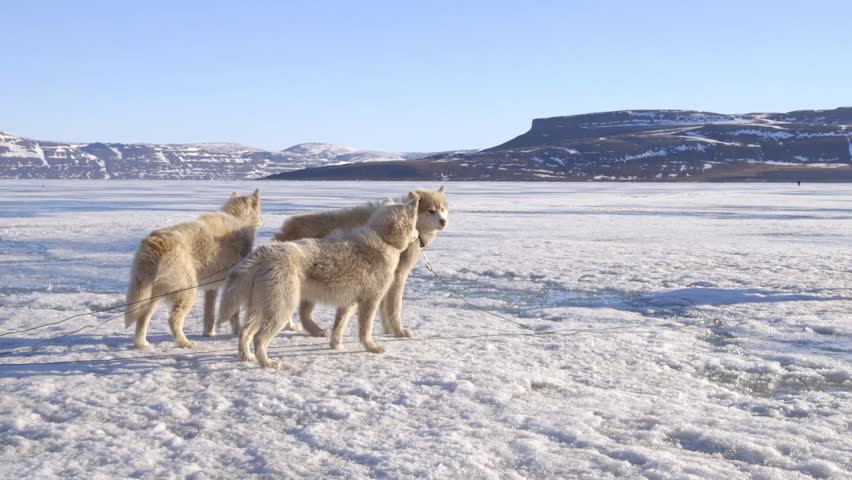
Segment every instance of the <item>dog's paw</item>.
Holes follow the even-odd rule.
[[[260,361],[260,366],[264,368],[276,369],[280,369],[281,368],[281,364],[275,361],[269,360],[265,361]]]
[[[145,349],[149,347],[150,343],[146,340],[142,339],[144,340],[137,340],[135,343],[135,348],[140,349]]]
[[[331,343],[330,341],[330,348],[334,350],[343,350],[343,346],[342,342],[336,342],[332,341]]]
[[[256,357],[254,354],[250,353],[240,353],[240,361],[245,362],[254,362],[256,361]]]
[[[414,338],[414,335],[411,329],[405,328],[403,328],[398,336],[401,337],[410,338]]]
[[[207,331],[203,332],[203,336],[208,337],[212,337],[216,336],[216,332],[211,330],[212,331]]]
[[[382,346],[377,344],[370,344],[365,346],[366,350],[369,352],[378,354],[386,352],[385,351],[385,347]]]
[[[319,337],[325,338],[328,337],[330,333],[328,329],[322,329],[318,331],[317,331],[315,335],[312,336]]]
[[[176,342],[178,346],[178,347],[183,348],[193,349],[197,346],[197,342],[189,340],[184,340],[186,341],[178,341]]]
[[[303,330],[302,324],[294,322],[290,322],[285,328],[285,329],[290,331],[299,332]]]

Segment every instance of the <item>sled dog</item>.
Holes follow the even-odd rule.
[[[229,269],[251,252],[257,228],[262,224],[259,191],[255,190],[251,196],[239,196],[234,192],[219,212],[202,215],[194,221],[156,230],[142,240],[133,260],[127,297],[128,309],[125,315],[126,327],[136,323],[135,346],[142,349],[148,346],[146,335],[150,320],[156,310],[159,298],[147,302],[146,299],[162,296],[171,306],[169,325],[177,345],[184,348],[193,348],[197,343],[187,339],[183,331],[183,324],[196,299],[197,287],[205,290],[204,321],[204,336],[214,335],[214,315],[217,291]],[[232,324],[235,334],[239,326]]]
[[[420,198],[417,225],[419,241],[412,244],[400,254],[400,260],[395,272],[393,281],[381,303],[380,308],[384,331],[399,337],[413,337],[413,333],[402,325],[402,306],[403,294],[407,278],[419,259],[422,250],[432,242],[439,231],[446,227],[448,218],[448,206],[443,185],[438,191],[428,190],[416,190]],[[280,242],[311,238],[321,238],[336,230],[351,230],[365,224],[372,213],[388,202],[374,203],[347,209],[311,213],[292,216],[284,223],[280,232],[272,239]],[[311,315],[315,304],[304,299],[299,305],[299,316],[303,326],[312,336],[328,336],[328,331],[319,327],[313,320]],[[405,198],[391,201],[404,201]]]
[[[347,232],[340,231],[323,239],[305,239],[289,242],[275,242],[259,247],[230,272],[226,279],[219,310],[219,323],[238,317],[240,306],[245,304],[247,311],[239,338],[239,354],[242,361],[258,361],[262,367],[278,368],[280,364],[268,358],[267,349],[270,342],[281,329],[290,322],[300,300],[335,305],[337,309],[330,345],[334,349],[341,349],[343,336],[349,317],[357,304],[359,320],[359,337],[366,350],[381,354],[385,349],[372,340],[372,323],[379,304],[393,279],[401,252],[418,239],[416,227],[419,196],[412,191],[409,202],[384,205],[375,209],[363,226]],[[250,352],[250,342],[254,343],[255,356]]]

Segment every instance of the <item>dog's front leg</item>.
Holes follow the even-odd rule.
[[[312,319],[312,312],[315,306],[314,303],[307,301],[301,301],[299,308],[299,316],[301,324],[308,332],[311,336],[318,337],[328,337],[329,333],[327,329],[320,328]]]
[[[412,338],[413,334],[411,330],[403,327],[402,322],[402,306],[406,277],[397,272],[396,277],[381,302],[381,312],[384,331],[397,337],[405,337]]]
[[[336,312],[332,335],[330,343],[330,347],[337,350],[342,348],[342,338],[344,333],[350,316],[354,308],[354,304],[344,307],[339,307]]]
[[[359,337],[360,341],[367,351],[374,353],[382,353],[386,350],[384,347],[375,343],[372,338],[372,327],[375,315],[381,298],[372,298],[359,303]]]

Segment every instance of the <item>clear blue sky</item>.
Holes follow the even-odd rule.
[[[275,149],[310,140],[387,150],[420,151],[494,146],[527,130],[532,118],[621,109],[656,108],[698,109],[730,113],[852,106],[852,1],[684,1],[514,2],[312,1],[301,2],[115,1],[0,1],[0,130],[39,139],[166,143],[228,141]]]

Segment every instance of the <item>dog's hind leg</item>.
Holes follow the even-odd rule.
[[[178,346],[184,348],[195,348],[196,342],[188,340],[185,335],[183,329],[183,325],[186,317],[195,302],[196,294],[196,288],[176,293],[170,296],[173,303],[172,310],[169,320],[169,324],[171,331]]]
[[[269,358],[267,352],[268,347],[272,339],[281,331],[288,321],[292,321],[292,316],[295,311],[294,304],[289,311],[273,318],[267,317],[260,327],[254,339],[256,357],[259,364],[264,368],[270,368],[277,369],[281,367],[281,364]]]
[[[293,321],[292,317],[295,312],[300,295],[298,286],[295,281],[284,279],[269,292],[270,298],[259,304],[262,311],[262,319],[254,339],[255,353],[258,362],[262,367],[276,369],[282,367],[278,362],[270,360],[267,353],[268,346],[272,340],[288,323]]]
[[[229,321],[231,325],[232,333],[235,335],[239,335],[240,331],[240,326],[239,313],[237,313],[233,315]]]
[[[329,333],[327,329],[320,328],[312,319],[312,314],[315,304],[308,301],[301,301],[299,307],[299,316],[301,324],[308,332],[311,336],[318,337],[328,337]]]
[[[142,314],[136,323],[135,334],[135,348],[146,348],[150,345],[146,338],[149,325],[152,317],[160,300],[150,300],[140,305],[135,305],[130,307],[136,309],[138,308]]]
[[[342,348],[342,338],[346,328],[349,319],[354,309],[354,304],[347,306],[338,308],[335,315],[335,319],[330,343],[330,347],[337,350]]]
[[[384,333],[389,334],[393,333],[392,326],[390,319],[390,301],[391,291],[394,287],[393,283],[386,293],[381,302],[379,307],[383,328]]]
[[[256,311],[251,305],[248,306],[245,324],[239,334],[239,340],[238,344],[240,360],[246,362],[252,362],[256,360],[255,355],[250,351],[250,346],[259,327],[260,320]]]
[[[384,347],[375,343],[372,338],[372,326],[377,308],[381,298],[379,298],[365,300],[359,303],[359,339],[366,350],[372,353],[383,353],[386,349]]]
[[[216,304],[217,290],[215,289],[205,291],[204,320],[203,335],[209,337],[215,335],[215,315],[214,315]]]

